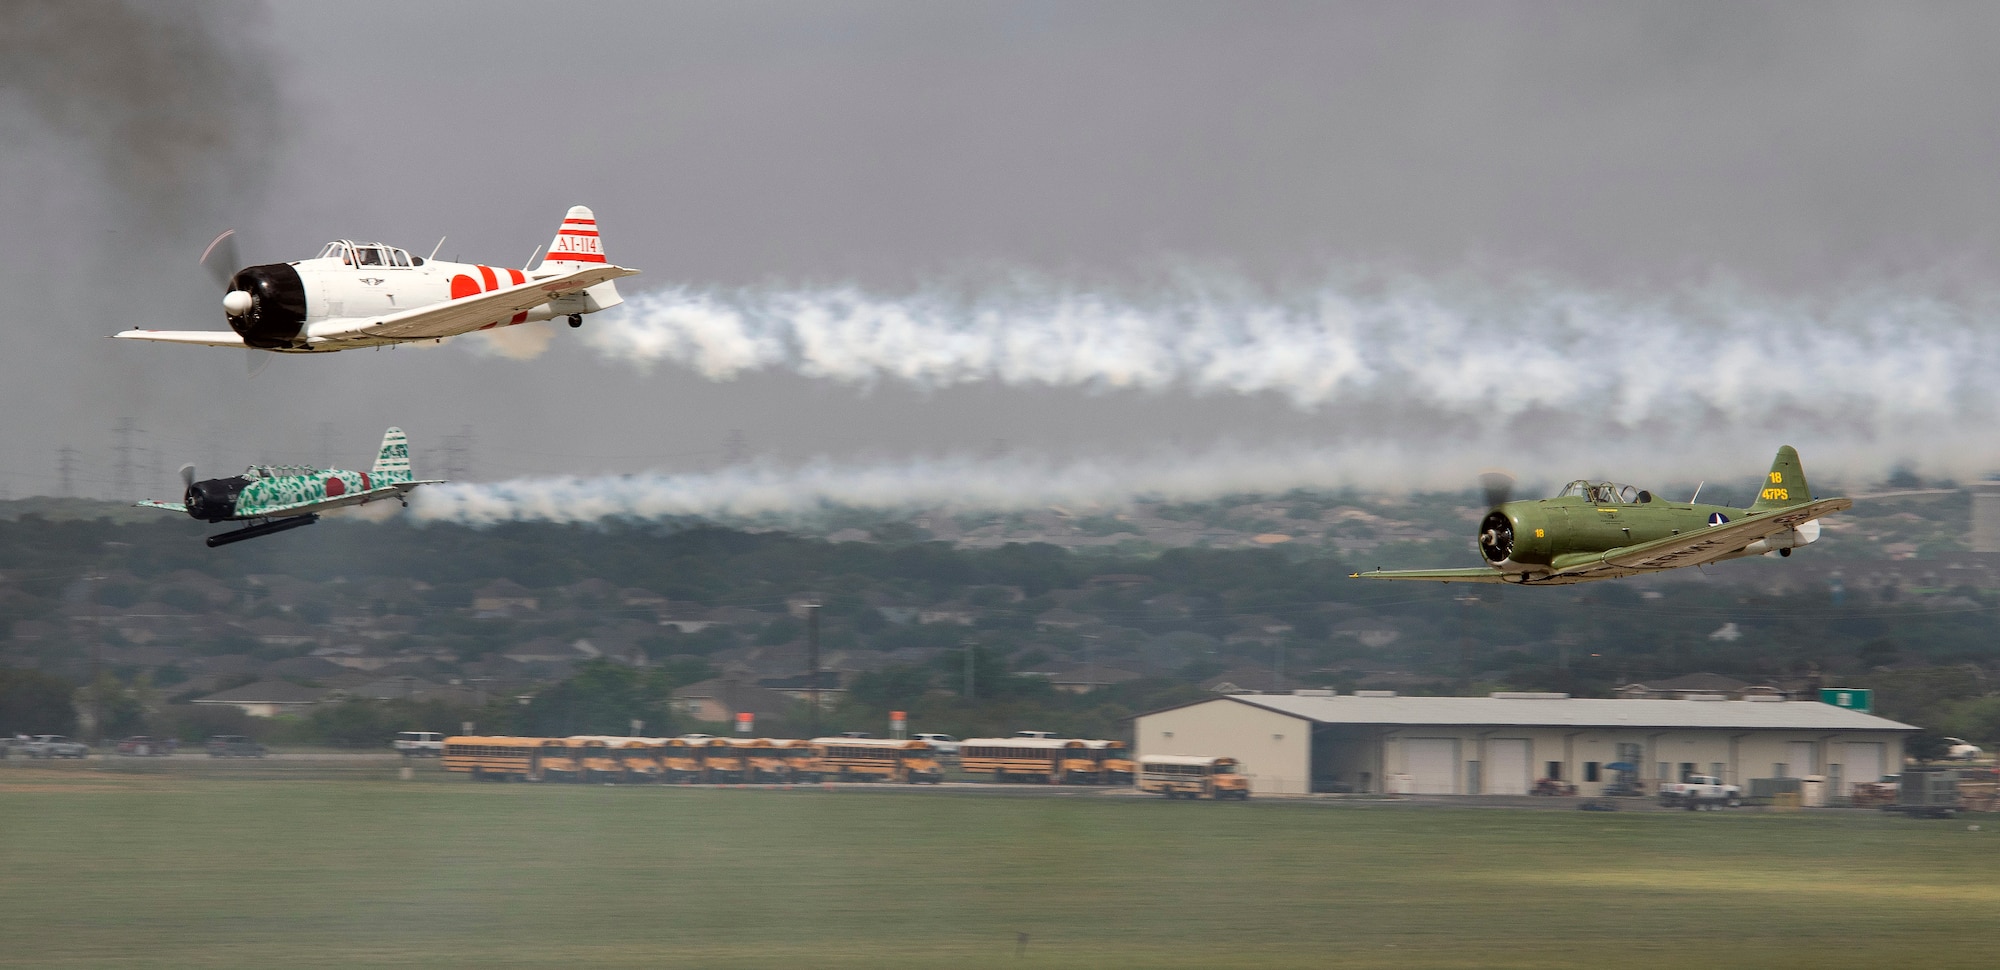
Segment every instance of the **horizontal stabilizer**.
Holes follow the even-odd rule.
[[[112,335],[115,339],[127,339],[242,349],[247,346],[238,334],[228,331],[174,331],[152,330],[128,330]]]

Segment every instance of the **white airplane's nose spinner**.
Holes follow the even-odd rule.
[[[253,305],[253,298],[250,293],[240,290],[233,290],[224,296],[223,306],[227,315],[231,317],[241,316],[251,310]]]

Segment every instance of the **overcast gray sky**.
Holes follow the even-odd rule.
[[[417,251],[519,266],[572,203],[596,209],[613,259],[642,270],[626,294],[674,286],[730,293],[853,285],[890,299],[935,287],[978,294],[1022,277],[1148,304],[1192,272],[1283,302],[1355,272],[1506,288],[1523,281],[1642,304],[1720,288],[1751,293],[1757,306],[1828,306],[1883,289],[1944,306],[1966,366],[1988,351],[1983,303],[1995,290],[2000,160],[2000,7],[1957,3],[836,3],[365,3],[15,4],[0,19],[0,271],[14,307],[0,336],[1,486],[14,496],[55,490],[58,447],[76,447],[81,491],[109,495],[115,423],[130,417],[158,454],[154,494],[181,461],[365,460],[384,425],[404,424],[423,456],[469,425],[475,475],[699,469],[720,461],[733,428],[752,454],[850,459],[1010,451],[1086,455],[1230,442],[1279,446],[1338,441],[1357,420],[1394,421],[1383,398],[1304,405],[1281,391],[1104,390],[1101,382],[838,382],[769,367],[715,381],[671,361],[644,371],[607,358],[564,329],[538,359],[515,361],[454,346],[279,360],[253,380],[238,353],[104,341],[124,327],[222,328],[218,296],[194,259],[216,230],[238,226],[253,261],[303,258],[332,237],[379,238]],[[1978,397],[1917,415],[1946,431],[1899,453],[1881,427],[1843,442],[1849,453],[1923,462],[1974,440],[1988,402]],[[1700,345],[1633,350],[1665,369]],[[1768,448],[1710,470],[1754,476]],[[1883,385],[1843,405],[1866,411],[1896,391]],[[1649,411],[1620,426],[1638,436],[1661,419]],[[1718,316],[1725,332],[1754,314]]]

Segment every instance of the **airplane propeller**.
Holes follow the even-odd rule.
[[[1489,470],[1481,473],[1480,480],[1488,512],[1483,519],[1478,541],[1482,553],[1488,561],[1497,563],[1507,559],[1512,550],[1514,539],[1512,523],[1499,509],[1509,501],[1515,482],[1514,476],[1504,471]]]
[[[195,480],[196,466],[191,463],[180,466],[179,473],[185,488],[192,488]]]
[[[218,285],[227,289],[234,275],[241,265],[237,250],[234,228],[221,233],[208,244],[198,262],[207,269]]]

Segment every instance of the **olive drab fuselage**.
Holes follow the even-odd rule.
[[[1555,498],[1509,502],[1487,513],[1480,526],[1480,550],[1490,564],[1504,569],[1554,566],[1561,557],[1580,554],[1597,555],[1611,550],[1723,524],[1745,513],[1742,508],[1664,501],[1646,491],[1609,483],[1586,483],[1588,489],[1579,494],[1574,485]],[[1497,531],[1500,542],[1488,541]]]

